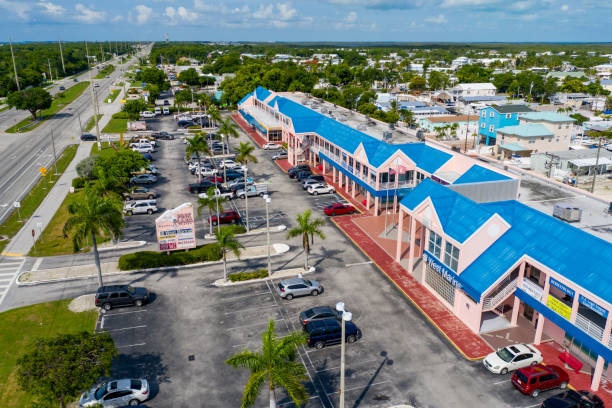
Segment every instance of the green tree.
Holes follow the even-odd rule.
[[[206,138],[200,133],[196,133],[190,138],[186,137],[185,140],[187,141],[186,154],[186,159],[188,160],[194,155],[196,156],[198,163],[198,184],[201,180],[201,174],[200,170],[201,166],[201,159],[203,152],[208,152],[209,148]]]
[[[426,80],[424,77],[420,76],[413,76],[409,85],[410,89],[413,90],[424,90],[426,86]]]
[[[431,71],[427,80],[429,89],[434,90],[443,89],[447,88],[450,82],[449,76],[441,72],[437,71]]]
[[[216,244],[218,248],[222,255],[224,276],[224,280],[227,281],[227,269],[226,262],[227,264],[226,255],[229,250],[238,258],[240,257],[240,252],[244,247],[239,241],[235,239],[235,227],[231,226],[228,226],[217,229],[215,232]]]
[[[612,96],[608,96],[605,101],[605,109],[603,110],[609,111],[607,110],[612,110]]]
[[[159,86],[155,84],[148,84],[145,86],[145,90],[149,91],[149,95],[148,100],[149,103],[154,104],[161,94],[161,92]]]
[[[280,387],[286,390],[296,406],[300,407],[307,401],[308,395],[302,383],[307,378],[304,365],[296,361],[298,347],[306,343],[306,339],[303,333],[295,331],[286,336],[278,338],[275,328],[275,322],[271,319],[268,323],[267,329],[262,335],[262,352],[254,352],[245,350],[227,360],[226,363],[236,368],[246,368],[250,370],[250,376],[243,393],[241,408],[252,407],[266,382],[268,386],[270,408],[276,408],[275,388]]]
[[[62,407],[66,407],[68,403],[75,399],[83,389],[88,389],[100,376],[109,376],[111,372],[112,361],[118,352],[110,335],[106,333],[97,333],[82,332],[77,334],[61,334],[54,337],[44,337],[37,339],[31,348],[17,360],[17,382],[24,391],[35,396],[42,401],[56,401]]]
[[[26,110],[30,112],[35,121],[37,118],[37,113],[39,110],[48,109],[52,103],[52,96],[45,90],[41,88],[31,88],[25,90],[14,92],[8,95],[6,101],[8,105],[19,110]]]
[[[228,153],[230,148],[230,137],[237,138],[239,137],[238,128],[236,124],[232,120],[229,116],[223,121],[222,121],[218,131],[219,134],[224,135],[227,143],[227,147]]]
[[[183,71],[179,73],[178,78],[178,80],[191,86],[199,85],[200,84],[199,75],[195,69],[196,68],[190,68],[188,69]]]
[[[124,223],[122,215],[122,202],[108,197],[99,195],[97,191],[91,188],[86,185],[83,194],[72,200],[68,206],[69,217],[66,221],[63,227],[63,234],[65,238],[71,232],[75,250],[79,249],[88,235],[91,235],[96,267],[98,275],[99,286],[102,287],[103,283],[96,235],[109,234],[114,238],[120,236]]]
[[[220,114],[217,108],[213,106],[211,106],[208,111],[208,115],[209,117],[212,122],[212,126],[215,127],[217,123],[218,122],[222,119]]]
[[[174,96],[174,102],[176,106],[183,107],[193,101],[195,97],[192,94],[191,90],[187,89],[183,89],[183,90],[176,92]]]
[[[145,69],[137,73],[135,77],[136,80],[143,82],[147,84],[154,84],[158,86],[162,90],[167,89],[166,82],[167,78],[164,71],[156,68],[145,68]]]
[[[122,106],[121,110],[129,115],[130,119],[138,119],[140,116],[140,112],[147,110],[148,106],[144,100],[139,98],[140,99],[135,99],[126,101]]]
[[[94,169],[96,161],[99,157],[97,155],[93,155],[85,158],[79,162],[76,166],[76,170],[78,175],[83,178],[92,179],[94,174]]]
[[[198,217],[201,217],[201,212],[203,208],[207,208],[209,213],[209,231],[212,236],[213,231],[212,227],[212,214],[216,211],[218,217],[220,212],[224,212],[223,204],[227,199],[224,197],[216,197],[215,191],[215,187],[211,186],[207,191],[205,197],[198,197],[198,206],[197,211]]]
[[[478,65],[464,65],[457,70],[456,75],[461,83],[476,83],[489,82],[492,70],[486,69]]]
[[[398,113],[399,113],[401,119],[410,126],[412,126],[415,122],[414,116],[412,111],[407,109],[400,109]]]
[[[312,215],[312,210],[308,209],[301,214],[297,214],[297,218],[298,226],[293,228],[287,232],[287,239],[293,238],[299,236],[302,238],[302,244],[305,255],[305,270],[309,269],[308,259],[312,244],[314,243],[314,236],[317,236],[323,240],[326,238],[324,233],[320,229],[325,223],[324,219],[320,218],[315,219],[311,219]]]
[[[146,166],[147,162],[139,153],[127,148],[119,148],[117,151],[113,149],[105,149],[100,152],[94,165],[93,176],[99,181],[104,178],[106,182],[113,182],[104,189],[119,192],[124,191],[126,182],[127,184],[132,173]]]
[[[574,93],[583,93],[587,91],[586,87],[581,79],[577,78],[573,78],[568,76],[564,80],[561,86],[561,90],[565,92]]]

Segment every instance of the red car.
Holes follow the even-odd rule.
[[[209,181],[212,183],[218,182],[216,183],[222,183],[223,181],[223,177],[221,176],[207,176],[200,179],[204,180]]]
[[[530,395],[534,398],[538,396],[540,392],[555,388],[565,389],[569,382],[569,376],[561,367],[554,365],[548,365],[538,364],[533,366],[522,368],[514,373],[511,380],[514,386],[520,390],[524,394]]]
[[[336,203],[331,205],[324,208],[324,213],[329,216],[341,215],[348,214],[352,214],[356,212],[356,209],[351,205],[339,203]]]
[[[213,223],[211,224],[215,227],[218,223],[223,224],[235,224],[240,222],[240,216],[238,212],[234,211],[227,211],[220,214],[218,219],[217,215],[213,215],[209,221]]]

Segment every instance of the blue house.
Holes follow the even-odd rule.
[[[507,105],[491,105],[480,110],[479,129],[480,141],[486,145],[496,145],[496,140],[497,130],[507,126],[514,126],[519,125],[519,113],[533,112],[527,105],[515,105],[509,104]]]

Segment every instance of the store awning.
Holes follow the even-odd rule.
[[[503,144],[499,146],[502,149],[511,151],[515,152],[528,151],[533,150],[524,147],[521,145],[517,143],[509,143],[507,144]]]

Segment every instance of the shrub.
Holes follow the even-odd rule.
[[[91,179],[93,176],[93,170],[98,156],[94,155],[85,158],[78,163],[76,167],[76,171],[80,178],[87,178]]]
[[[86,178],[82,177],[77,177],[72,180],[72,187],[75,187],[73,188],[78,189],[83,188],[86,180]]]
[[[254,279],[261,279],[267,277],[268,275],[267,269],[263,268],[252,272],[243,272],[231,274],[227,277],[233,282],[240,281],[244,281]]]
[[[125,270],[144,269],[160,267],[185,265],[207,261],[216,261],[221,259],[221,254],[216,244],[207,244],[188,251],[175,251],[168,254],[164,252],[146,251],[141,251],[120,256],[118,265],[120,270]]]

